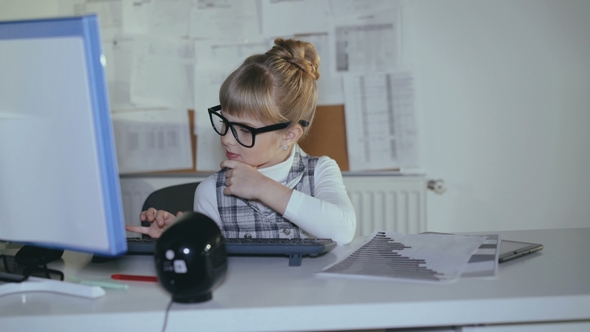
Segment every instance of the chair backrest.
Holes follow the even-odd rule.
[[[152,207],[158,210],[164,210],[174,214],[180,211],[184,212],[189,211],[193,211],[194,201],[194,194],[196,189],[200,182],[189,183],[171,186],[159,189],[151,193],[144,202],[142,209],[144,211],[151,207]]]

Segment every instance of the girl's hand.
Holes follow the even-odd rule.
[[[233,195],[245,199],[256,200],[267,206],[280,214],[284,214],[292,193],[291,189],[276,181],[260,173],[255,167],[233,160],[226,160],[221,163],[221,168],[228,168],[226,175],[226,187],[223,193],[226,195]]]
[[[164,231],[183,213],[179,212],[175,215],[163,210],[157,210],[154,208],[150,208],[147,210],[141,212],[140,217],[140,221],[147,221],[151,224],[149,227],[143,226],[126,226],[126,230],[131,232],[135,232],[148,235],[153,238],[159,238]]]
[[[223,168],[228,168],[226,175],[226,181],[225,183],[226,187],[223,193],[226,195],[232,195],[240,197],[244,199],[259,199],[259,191],[269,179],[269,178],[263,175],[254,167],[244,163],[232,160],[225,160],[219,165]]]

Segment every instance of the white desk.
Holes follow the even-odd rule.
[[[387,281],[371,281],[345,278],[316,276],[314,273],[354,248],[340,246],[330,253],[319,258],[304,258],[301,267],[288,267],[287,257],[230,257],[227,278],[214,292],[212,301],[199,304],[173,304],[168,319],[167,331],[185,330],[204,331],[272,331],[339,330],[440,326],[462,326],[478,324],[501,324],[580,320],[584,329],[590,327],[590,229],[520,231],[501,232],[503,238],[542,243],[545,247],[541,252],[499,265],[499,277],[493,280],[475,279],[464,279],[448,285],[426,285]],[[6,331],[38,330],[129,331],[161,331],[165,309],[169,302],[169,295],[156,283],[131,282],[128,290],[107,290],[106,296],[93,300],[46,293],[15,294],[0,298],[0,328]],[[155,274],[152,257],[136,256],[101,264],[90,264],[88,255],[65,252],[64,261],[53,264],[53,268],[62,268],[67,275],[90,279],[107,278],[113,273]]]

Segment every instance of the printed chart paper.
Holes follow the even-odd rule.
[[[485,277],[492,278],[497,275],[501,238],[499,234],[486,235],[486,241],[481,245],[471,257],[465,270],[461,276],[462,278],[467,277]]]
[[[325,274],[371,278],[376,278],[427,283],[446,283],[455,281],[461,276],[474,252],[486,241],[487,236],[467,235],[423,234],[407,234],[379,231],[375,231],[361,246],[351,254],[324,268],[319,274]]]
[[[501,234],[484,234],[487,238],[473,254],[469,260],[466,268],[460,278],[471,278],[475,277],[490,278],[494,278],[497,274],[498,269],[501,238]],[[444,234],[449,235],[449,233],[425,232],[421,234]]]

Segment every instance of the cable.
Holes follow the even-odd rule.
[[[165,313],[165,315],[163,324],[161,332],[165,332],[167,324],[168,319],[169,311],[171,308],[173,302],[172,298],[167,306]]]

